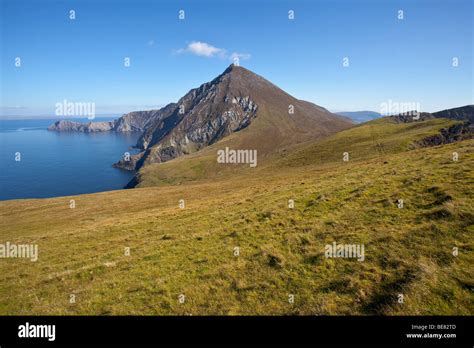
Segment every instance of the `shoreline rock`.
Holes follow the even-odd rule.
[[[111,131],[114,127],[115,121],[103,122],[94,122],[82,123],[73,121],[65,120],[60,120],[49,126],[47,129],[51,131],[70,132],[78,132],[87,133],[100,132]]]

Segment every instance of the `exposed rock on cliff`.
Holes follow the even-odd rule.
[[[439,134],[433,135],[425,138],[417,142],[417,145],[424,147],[441,145],[463,140],[466,139],[474,138],[474,125],[469,122],[463,122],[465,123],[456,124],[448,128],[441,129]]]
[[[83,123],[66,120],[57,121],[47,129],[49,130],[54,131],[60,131],[68,132],[72,131],[81,132],[102,132],[106,131],[127,132],[142,132],[151,124],[162,117],[164,111],[167,107],[159,110],[141,111],[131,112],[122,116],[116,120],[107,122],[93,122]]]
[[[444,110],[438,112],[430,113],[423,112],[417,113],[415,111],[394,116],[387,116],[387,118],[396,123],[413,123],[438,118],[444,118],[462,121],[465,122],[456,124],[448,128],[441,129],[439,133],[424,138],[414,143],[415,147],[419,146],[424,147],[434,146],[446,144],[467,139],[474,138],[474,105],[468,105],[466,106]]]
[[[66,120],[61,120],[56,122],[52,125],[48,127],[48,130],[54,131],[73,132],[82,132],[86,133],[93,132],[100,132],[109,131],[114,128],[114,121],[108,122],[96,122],[82,123]]]

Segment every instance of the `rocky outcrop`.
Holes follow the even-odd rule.
[[[219,89],[214,85],[208,88],[204,87],[199,90],[193,90],[180,100],[174,109],[168,116],[161,119],[152,127],[146,130],[139,140],[137,145],[143,149],[153,148],[153,150],[145,154],[148,160],[154,162],[164,162],[179,156],[196,151],[215,142],[224,137],[247,127],[256,116],[258,105],[247,96],[225,97],[218,102],[214,99],[221,99]]]
[[[145,155],[145,151],[134,155],[130,155],[129,157],[123,157],[117,162],[113,164],[113,167],[132,171],[136,169],[137,168],[141,167],[141,161]]]
[[[107,131],[124,132],[142,132],[153,122],[159,119],[163,113],[162,109],[158,110],[142,111],[131,112],[122,116],[116,120],[107,122],[93,122],[83,123],[66,120],[60,120],[48,127],[48,130],[63,132],[103,132]]]
[[[421,140],[416,142],[416,144],[422,147],[436,146],[440,145],[447,144],[462,140],[474,138],[474,124],[467,122],[456,124],[448,128],[441,129],[439,134],[432,135]]]
[[[452,143],[458,141],[474,138],[474,105],[468,105],[466,106],[444,110],[433,113],[422,112],[418,113],[416,111],[394,116],[386,116],[395,123],[411,123],[430,120],[437,118],[444,118],[456,120],[465,122],[455,124],[448,128],[441,129],[438,134],[435,134],[424,138],[414,143],[415,147],[419,146],[424,147],[435,146]]]
[[[108,122],[96,122],[82,123],[66,120],[61,120],[56,122],[52,125],[48,127],[48,130],[54,131],[69,132],[82,132],[86,133],[99,132],[109,131],[113,130],[114,126],[114,121]]]
[[[161,118],[164,112],[163,112],[168,106],[162,109],[146,111],[139,111],[131,112],[122,116],[114,122],[113,130],[117,132],[142,132],[146,130],[152,123]]]
[[[406,113],[400,114],[399,115],[387,116],[389,118],[394,122],[397,123],[403,123],[420,122],[435,118],[432,114],[424,112],[411,111]]]
[[[437,112],[432,113],[424,112],[411,111],[406,113],[393,116],[386,116],[396,123],[407,123],[425,121],[430,119],[439,118],[444,118],[470,122],[468,123],[474,124],[474,105],[466,105],[466,106],[444,110]]]

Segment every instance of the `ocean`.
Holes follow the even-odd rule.
[[[122,189],[132,178],[134,173],[111,167],[118,160],[125,152],[136,153],[132,148],[140,135],[139,133],[116,133],[112,132],[94,133],[73,133],[48,131],[47,127],[57,120],[51,119],[33,119],[29,120],[0,120],[0,200],[6,200],[28,198],[41,198],[80,194]],[[98,118],[94,121],[108,121],[114,118]],[[88,121],[83,119],[72,119],[81,122]]]

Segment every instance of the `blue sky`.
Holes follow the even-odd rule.
[[[187,1],[107,1],[1,0],[1,105],[3,114],[29,115],[44,115],[54,113],[54,105],[64,100],[79,102],[96,102],[96,113],[121,113],[135,110],[155,108],[177,100],[189,90],[217,76],[229,65],[233,54],[239,54],[241,65],[263,76],[297,98],[308,100],[334,111],[380,110],[380,104],[391,100],[397,102],[417,102],[423,111],[434,111],[473,103],[473,0],[431,1],[360,0],[307,1],[260,1],[256,0],[212,1],[195,0]],[[76,20],[69,20],[69,10],[75,10]],[[294,10],[295,20],[288,20],[288,10]],[[178,19],[179,10],[185,10],[185,20]],[[21,67],[15,67],[15,57],[21,57]],[[125,56],[130,58],[131,67],[124,67]],[[343,67],[343,57],[349,57],[349,67]],[[452,66],[454,56],[459,60],[459,67]],[[397,19],[399,10],[403,10],[404,20]]]

